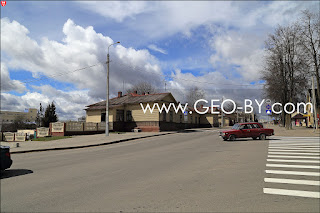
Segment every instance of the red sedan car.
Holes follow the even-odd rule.
[[[272,129],[264,128],[262,124],[260,123],[255,122],[251,122],[249,123],[239,123],[234,125],[231,130],[225,130],[220,132],[220,135],[224,140],[228,140],[233,141],[237,138],[248,138],[250,137],[254,139],[254,140],[258,138],[261,140],[265,140],[267,135],[268,136],[274,135],[274,130]]]

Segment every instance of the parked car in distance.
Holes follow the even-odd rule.
[[[1,153],[0,160],[0,169],[1,171],[7,169],[11,167],[12,163],[12,161],[10,153],[10,147],[8,146],[0,146],[0,155]]]
[[[254,122],[251,122],[247,123],[238,123],[233,126],[231,130],[225,130],[220,132],[220,136],[224,139],[222,140],[228,140],[233,141],[237,138],[248,138],[250,137],[254,139],[254,140],[258,138],[261,140],[265,140],[267,135],[268,136],[274,135],[274,130],[272,129],[264,128],[262,124],[260,123]]]

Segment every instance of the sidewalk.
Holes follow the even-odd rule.
[[[301,127],[293,127],[293,129],[292,130],[288,130],[284,128],[286,127],[280,127],[277,125],[268,124],[264,124],[265,129],[266,128],[270,128],[274,129],[275,135],[276,136],[296,137],[319,137],[320,139],[320,131],[319,129],[317,130],[311,128]]]
[[[172,134],[177,132],[140,132],[136,133],[128,132],[129,133],[120,134],[112,133],[106,137],[105,134],[87,135],[77,136],[73,136],[70,138],[56,140],[50,141],[36,141],[14,142],[5,142],[1,141],[0,145],[6,146],[10,146],[10,150],[12,154],[17,153],[22,153],[43,151],[71,149],[97,146],[110,144],[123,142],[138,139],[158,136]],[[20,147],[15,147],[18,142]]]

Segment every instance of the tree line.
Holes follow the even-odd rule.
[[[316,95],[320,100],[320,85],[319,81],[320,69],[320,20],[319,15],[306,10],[301,13],[300,19],[291,24],[283,26],[279,25],[272,34],[270,34],[265,42],[266,55],[265,56],[265,65],[262,71],[262,79],[266,82],[264,87],[266,96],[276,102],[282,103],[283,107],[287,102],[295,103],[307,100],[306,99],[306,94],[309,88],[311,88],[311,79],[316,78],[315,84],[318,89]],[[291,128],[291,115],[284,112],[281,115],[280,122],[287,128]]]

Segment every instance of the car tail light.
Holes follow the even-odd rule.
[[[9,157],[10,157],[10,152],[5,153],[6,156]]]

